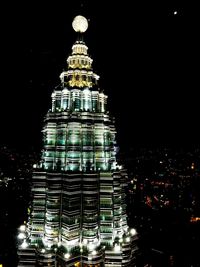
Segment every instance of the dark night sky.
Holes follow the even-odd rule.
[[[72,45],[77,37],[71,26],[74,16],[80,14],[84,15],[90,20],[88,30],[85,35],[85,41],[89,48],[89,52],[94,60],[94,71],[100,75],[100,84],[109,97],[109,109],[116,118],[116,123],[118,134],[118,144],[123,148],[140,144],[172,144],[199,143],[200,136],[199,123],[200,108],[198,95],[199,83],[199,30],[198,26],[199,10],[194,6],[179,7],[175,6],[170,7],[157,5],[131,6],[131,1],[122,1],[108,6],[109,1],[91,1],[86,1],[71,1],[57,1],[53,4],[48,2],[41,4],[29,1],[26,5],[17,3],[16,6],[5,6],[2,10],[4,17],[2,22],[1,41],[1,63],[2,67],[1,92],[1,144],[6,144],[10,146],[40,146],[42,122],[43,117],[50,106],[51,101],[50,96],[53,89],[59,82],[59,76],[66,64],[66,58],[70,54]],[[174,11],[179,12],[174,15]]]

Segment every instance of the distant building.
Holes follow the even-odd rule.
[[[115,136],[116,132],[113,121],[107,110],[107,97],[98,86],[99,76],[92,71],[92,60],[87,52],[88,48],[82,39],[82,34],[87,28],[87,20],[81,16],[77,16],[73,22],[73,29],[78,32],[78,39],[72,47],[72,54],[67,58],[68,69],[60,74],[61,83],[52,94],[52,107],[44,119],[43,138],[44,143],[42,159],[40,165],[35,167],[32,179],[32,205],[28,223],[20,228],[19,238],[20,242],[18,250],[19,260],[18,267],[45,266],[83,266],[108,267],[135,266],[135,260],[137,252],[137,234],[135,229],[129,229],[127,222],[125,195],[125,191],[127,175],[125,170],[118,166],[116,160],[116,145]]]

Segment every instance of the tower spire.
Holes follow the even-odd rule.
[[[92,71],[92,60],[87,53],[87,47],[82,41],[77,41],[72,47],[72,53],[67,60],[67,69],[60,74],[61,85],[52,92],[52,107],[47,113],[44,120],[43,136],[44,144],[41,162],[34,170],[32,177],[32,204],[28,223],[21,230],[18,253],[19,257],[18,267],[47,266],[51,267],[58,266],[92,266],[105,267],[116,266],[121,267],[136,266],[134,261],[136,248],[135,241],[137,236],[136,231],[130,231],[127,222],[125,194],[125,187],[127,176],[126,171],[117,164],[116,157],[116,132],[113,118],[107,111],[107,97],[98,87],[97,83],[99,76]],[[84,33],[88,27],[88,22],[86,18],[80,15],[74,18],[72,25],[74,30],[80,34]]]

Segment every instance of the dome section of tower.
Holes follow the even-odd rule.
[[[72,55],[77,54],[87,55],[87,52],[88,48],[83,41],[76,41],[76,42],[72,47]]]

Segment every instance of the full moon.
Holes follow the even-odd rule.
[[[87,30],[88,26],[88,22],[86,18],[80,15],[79,15],[75,17],[72,23],[72,25],[73,29],[77,32],[85,32]]]

